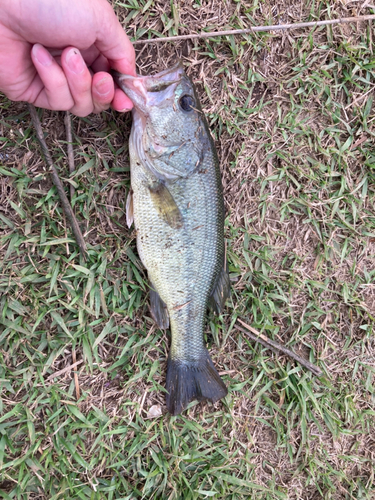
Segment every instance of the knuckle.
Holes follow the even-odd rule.
[[[72,97],[66,82],[62,81],[56,81],[52,89],[45,89],[48,96],[48,100],[51,107],[51,109],[65,111],[70,109],[74,105],[74,101]]]
[[[53,92],[54,93],[49,93],[48,98],[48,100],[51,106],[51,109],[56,110],[63,111],[67,111],[74,105],[74,101],[69,94],[65,93]]]
[[[91,92],[91,76],[88,71],[81,75],[73,75],[75,76],[69,75],[67,77],[68,83],[73,95],[78,96],[82,95],[86,95],[87,93]]]
[[[89,113],[83,112],[79,110],[74,110],[74,108],[70,110],[71,113],[78,117],[84,118],[84,117],[88,116]]]
[[[98,114],[110,108],[110,103],[106,104],[99,104],[97,102],[93,110],[93,113]]]
[[[0,92],[3,92],[6,97],[11,100],[17,102],[22,101],[31,102],[32,100],[32,95],[29,90],[29,88],[25,88],[27,89],[12,89],[4,90],[0,89]]]
[[[7,92],[6,94],[5,92],[5,96],[12,101],[18,102],[21,101],[25,100],[25,97],[22,93],[22,95],[15,93],[11,92]],[[27,98],[26,101],[28,102]]]
[[[93,113],[93,106],[83,106],[75,105],[69,109],[70,112],[76,116],[81,117],[83,117],[81,118],[88,116],[92,111]]]

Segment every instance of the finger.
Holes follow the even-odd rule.
[[[91,45],[89,48],[81,50],[81,54],[86,63],[88,67],[92,66],[95,61],[100,56],[100,52],[99,51],[96,47],[95,45]]]
[[[31,96],[29,102],[33,102],[36,106],[54,110],[68,110],[74,105],[74,101],[70,91],[68,83],[63,71],[48,51],[41,44],[34,44],[31,53],[32,60],[43,86],[39,85],[33,88],[38,89],[38,94]]]
[[[74,47],[68,47],[61,53],[61,62],[69,87],[74,103],[70,110],[74,114],[81,117],[89,115],[94,109],[94,105],[91,93],[92,78],[88,68],[79,50]]]
[[[97,52],[97,56],[95,60],[93,60],[89,69],[93,71],[95,74],[93,78],[92,92],[94,103],[94,112],[99,112],[105,109],[108,109],[110,103],[115,95],[113,80],[108,74],[110,70],[110,65],[107,58]],[[117,89],[118,90],[115,102],[115,106],[112,105],[113,108],[120,111],[128,111],[133,107],[133,103],[130,100],[121,90]],[[82,55],[88,65],[88,59],[92,59],[92,57],[95,52],[91,48],[86,51],[82,51]],[[111,98],[109,102],[108,100],[107,90],[109,92],[111,89]],[[100,79],[95,75],[103,72],[107,73],[101,75]],[[101,79],[100,89],[95,88]],[[105,76],[109,76],[110,80],[103,80]],[[112,85],[109,87],[111,81]],[[107,98],[103,95],[106,94]]]
[[[101,54],[92,62],[91,66],[92,70],[96,73],[102,71],[109,72],[110,70],[110,65],[107,58]]]
[[[115,102],[115,107],[112,101],[112,107],[117,110],[122,111],[129,111],[133,106],[133,104],[127,96],[119,89],[115,90],[113,86],[113,92],[111,101],[117,93],[117,96]],[[109,73],[110,67],[107,58],[100,54],[95,61],[93,61],[90,68],[96,73],[103,72]],[[103,96],[100,96],[100,101],[96,95],[95,88],[95,83],[93,86],[93,96],[95,103],[95,112],[99,112],[105,109],[109,109],[107,103],[103,103]],[[104,87],[104,80],[102,83]],[[93,77],[96,79],[96,75]],[[105,104],[105,107],[102,105]]]
[[[132,44],[126,35],[124,30],[117,18],[113,10],[109,4],[102,2],[101,9],[102,16],[100,21],[95,44],[99,50],[109,61],[114,69],[125,74],[136,75],[135,70],[135,52]]]
[[[132,102],[125,94],[125,93],[118,88],[115,89],[115,94],[113,100],[111,104],[113,108],[117,111],[124,112],[130,111],[133,107],[133,103]]]
[[[114,97],[115,92],[113,79],[108,73],[104,72],[99,72],[94,75],[92,81],[92,98],[94,106],[94,112],[97,113],[109,108],[112,101]]]
[[[48,52],[53,56],[55,60],[61,58],[61,55],[63,51],[63,49],[61,49],[50,47],[45,47]]]

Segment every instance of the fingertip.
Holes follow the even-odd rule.
[[[52,56],[48,50],[42,45],[37,43],[38,44],[34,44],[31,51],[31,55],[34,65],[40,65],[44,67],[48,67],[52,65],[54,61]]]
[[[65,72],[67,71],[71,74],[77,75],[81,75],[85,74],[87,79],[87,67],[81,53],[77,47],[69,46],[64,49],[61,55],[61,61]]]
[[[129,111],[133,108],[133,104],[131,100],[126,96],[124,92],[117,88],[115,91],[114,97],[112,103],[112,107],[117,111],[121,112],[125,112]]]
[[[115,92],[114,84],[113,79],[108,73],[102,71],[97,73],[93,76],[92,87],[93,98],[97,102],[101,104],[110,104],[114,98]]]

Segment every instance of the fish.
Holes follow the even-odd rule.
[[[134,221],[138,254],[147,271],[150,284],[150,312],[160,329],[171,329],[171,344],[167,362],[166,385],[166,405],[170,414],[179,415],[192,400],[216,402],[227,395],[227,388],[214,365],[205,344],[204,331],[207,309],[210,305],[219,314],[229,294],[230,283],[225,254],[224,235],[224,201],[218,156],[193,83],[187,76],[181,63],[154,75],[140,76],[124,75],[112,70],[114,81],[134,103],[132,127],[129,142],[131,190],[126,203],[126,217],[129,228]]]

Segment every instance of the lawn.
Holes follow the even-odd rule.
[[[88,247],[87,260],[82,259],[63,214],[25,104],[0,100],[0,498],[16,500],[255,499],[309,500],[326,499],[374,499],[375,431],[375,321],[375,130],[374,91],[375,85],[374,24],[366,22],[338,26],[136,46],[138,71],[145,74],[171,66],[180,57],[198,90],[220,157],[227,215],[225,229],[232,293],[222,316],[208,315],[206,334],[211,357],[229,388],[228,397],[214,405],[192,402],[185,413],[173,418],[166,412],[164,383],[170,333],[159,330],[150,316],[147,277],[137,254],[134,229],[126,228],[125,203],[130,185],[128,147],[131,118],[112,111],[72,120],[76,171],[68,175],[64,113],[39,111],[47,143],[65,186],[74,186],[72,203]],[[114,0],[115,9],[129,36],[135,39],[223,29],[344,17],[375,12],[363,2],[202,0],[180,1]],[[236,328],[237,318],[319,366],[324,375],[317,377],[286,356],[265,349]]]

